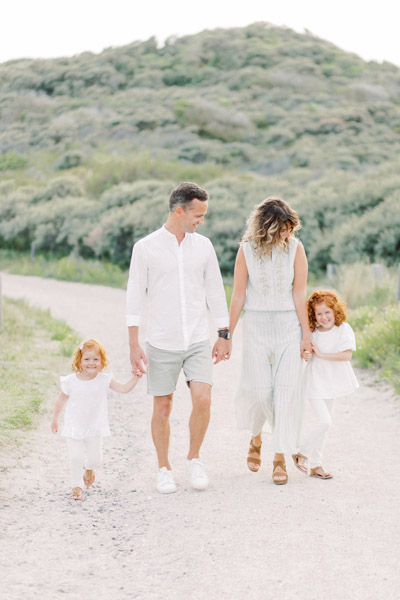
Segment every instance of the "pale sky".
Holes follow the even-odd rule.
[[[137,40],[145,40],[154,35],[161,45],[168,36],[192,34],[207,29],[241,27],[257,21],[266,21],[279,26],[285,25],[300,32],[306,29],[318,36],[332,42],[344,50],[356,53],[366,60],[388,61],[400,66],[400,43],[399,39],[400,3],[396,0],[338,0],[326,2],[321,0],[184,0],[5,0],[1,10],[0,33],[0,63],[15,58],[47,58],[74,55],[85,51],[100,52],[107,47],[124,45]]]

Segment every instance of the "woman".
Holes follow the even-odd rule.
[[[297,213],[284,200],[277,198],[267,198],[252,211],[247,223],[247,227],[236,259],[233,292],[230,310],[230,330],[232,335],[244,306],[245,312],[243,323],[243,354],[240,386],[235,400],[237,420],[240,428],[250,429],[252,434],[247,460],[249,469],[257,472],[261,463],[261,433],[266,422],[270,425],[272,432],[271,446],[275,454],[273,464],[273,482],[279,485],[288,483],[284,454],[291,453],[296,465],[302,406],[302,377],[304,352],[311,352],[311,346],[306,304],[306,286],[308,267],[303,245],[293,235],[301,227]]]

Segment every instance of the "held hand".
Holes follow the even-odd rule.
[[[141,377],[142,375],[147,373],[145,367],[148,363],[144,350],[139,346],[134,346],[136,347],[131,347],[130,352],[130,360],[132,369],[132,373],[137,377]]]
[[[212,352],[212,357],[214,360],[213,364],[217,364],[222,360],[228,360],[231,355],[232,345],[232,341],[224,339],[219,337],[215,343]]]
[[[55,420],[53,420],[51,424],[51,430],[53,434],[59,433],[58,432],[58,422]]]
[[[305,358],[305,352],[310,352],[308,353],[312,354],[312,344],[310,338],[303,338],[301,344],[301,349],[300,347],[301,353],[301,357],[304,358]]]
[[[313,353],[318,357],[321,357],[322,355],[322,354],[318,347],[312,342],[311,341]]]
[[[303,356],[304,360],[307,362],[309,362],[310,361],[312,357],[312,353],[306,350],[305,349]]]

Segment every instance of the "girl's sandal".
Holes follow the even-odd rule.
[[[279,485],[287,484],[288,480],[288,477],[286,469],[285,460],[279,460],[277,461],[273,461],[273,472],[272,477],[274,484]]]
[[[258,472],[261,464],[261,449],[262,441],[259,446],[254,445],[253,440],[251,438],[247,459],[247,465],[249,469],[253,472]],[[251,455],[254,453],[259,455],[255,457]]]
[[[301,454],[302,453],[298,453],[292,455],[295,467],[302,472],[306,474],[308,473],[307,468],[304,462],[308,458]],[[305,460],[301,463],[299,461],[300,457],[301,458]]]
[[[92,485],[94,483],[95,479],[95,474],[93,470],[85,470],[83,477],[83,481],[84,481],[86,487],[88,487]]]
[[[310,469],[310,477],[314,477],[320,479],[331,479],[333,476],[329,473],[325,471],[322,467],[318,466],[317,467]]]
[[[70,498],[74,500],[82,500],[82,490],[80,487],[76,487],[72,489],[72,492]]]

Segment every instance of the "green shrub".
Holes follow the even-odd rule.
[[[82,184],[78,178],[71,175],[65,175],[52,180],[46,187],[46,188],[36,193],[33,199],[33,203],[48,202],[56,198],[64,198],[68,196],[77,197],[83,196],[84,192]]]
[[[71,151],[66,153],[57,161],[56,165],[56,169],[61,170],[65,170],[73,168],[82,165],[84,161],[84,154],[79,151]]]
[[[387,305],[395,301],[397,278],[397,270],[387,268],[384,264],[376,265],[372,265],[367,262],[358,262],[347,265],[342,265],[337,267],[337,273],[332,280],[331,283],[340,293],[351,308],[363,306],[379,307]]]
[[[383,375],[394,387],[397,392],[400,393],[400,305],[391,305],[381,310],[375,312],[372,322],[369,317],[364,318],[364,325],[357,335],[357,350],[355,357],[358,363],[362,367],[372,367],[381,369]],[[357,324],[357,315],[356,320],[352,322]]]
[[[0,154],[0,171],[13,170],[20,169],[24,168],[27,164],[27,158],[15,152],[12,151],[2,156]]]

